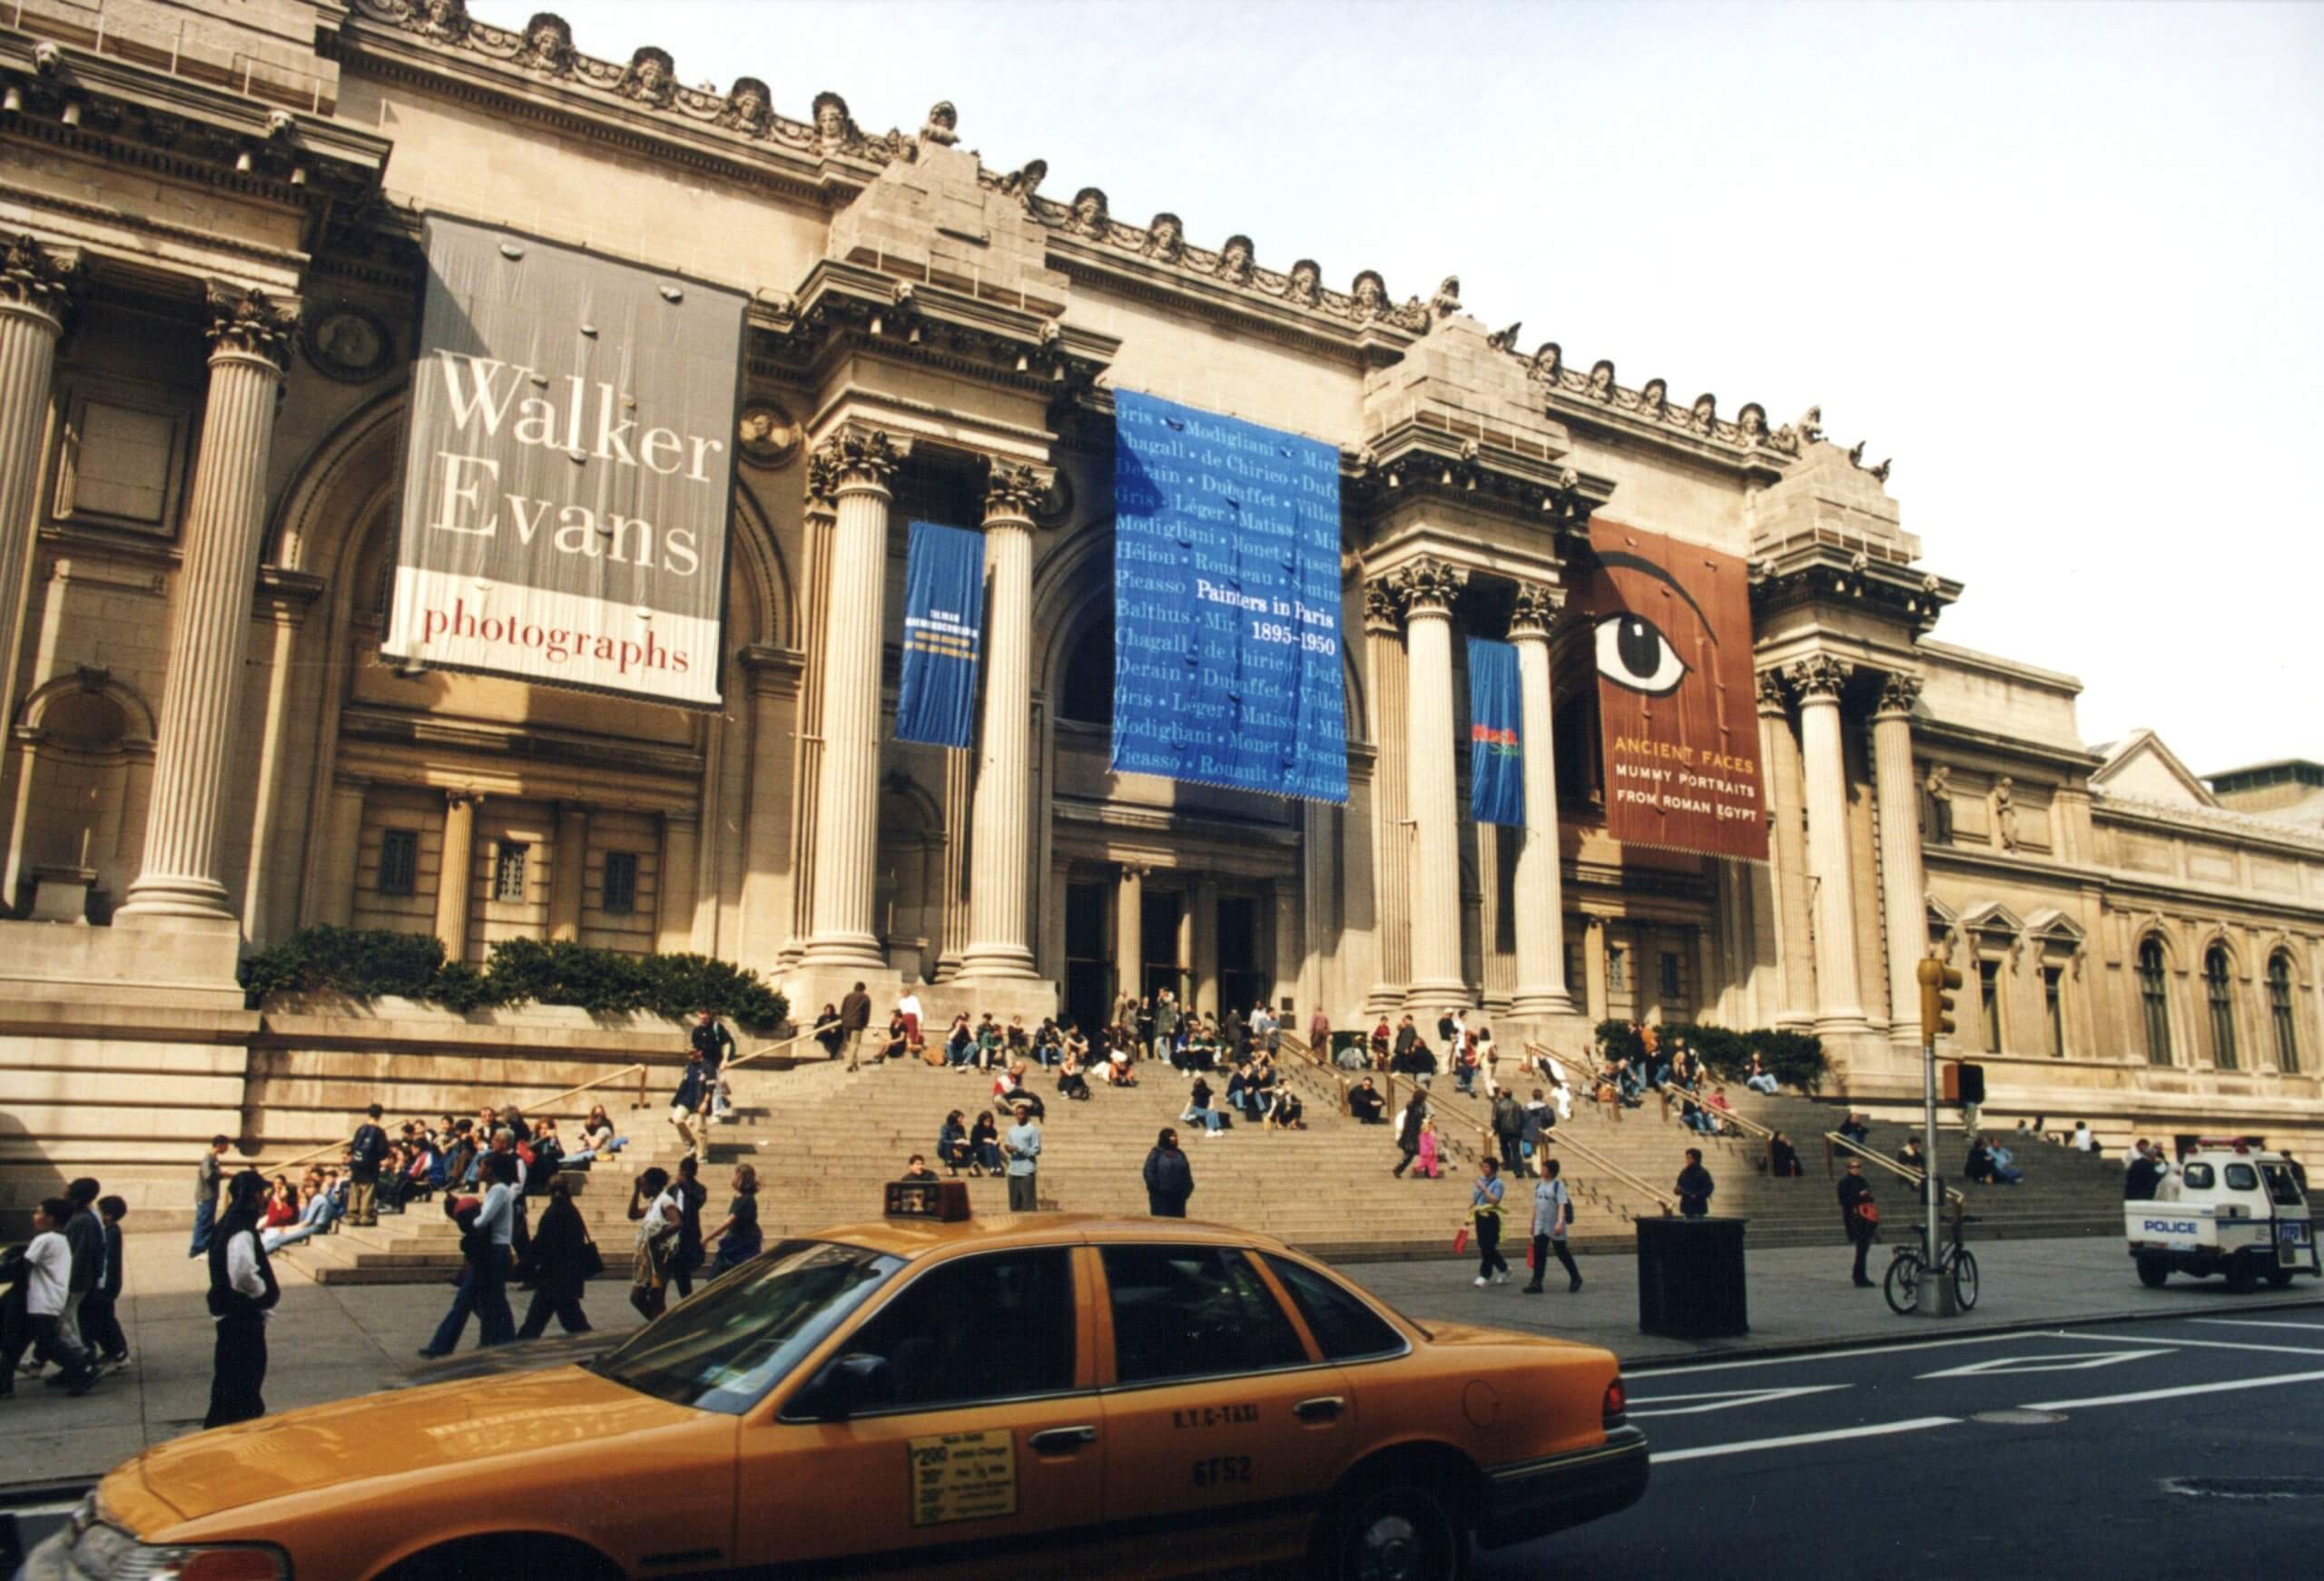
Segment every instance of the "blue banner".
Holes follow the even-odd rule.
[[[1516,649],[1509,643],[1471,637],[1467,643],[1471,723],[1471,770],[1472,817],[1476,822],[1512,827],[1523,826],[1523,765],[1521,729],[1520,671]]]
[[[974,738],[977,675],[983,604],[984,539],[979,532],[914,521],[910,525],[901,666],[895,739],[960,748],[971,746]]]
[[[1341,646],[1339,458],[1335,447],[1124,389],[1116,398],[1116,688],[1112,770],[1344,804],[1348,797]]]

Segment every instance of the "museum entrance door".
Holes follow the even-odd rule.
[[[1079,1026],[1084,1035],[1095,1040],[1098,1030],[1105,1026],[1111,1010],[1113,966],[1108,940],[1108,913],[1112,887],[1098,882],[1069,882],[1066,888],[1064,938],[1066,961],[1063,1014]]]
[[[1220,1011],[1232,1007],[1246,1012],[1267,997],[1269,978],[1259,970],[1258,901],[1250,896],[1221,896],[1217,902],[1217,956]]]
[[[1179,956],[1183,893],[1148,889],[1140,899],[1141,995],[1152,998],[1167,989],[1182,1006],[1189,1002],[1190,976],[1182,965]]]

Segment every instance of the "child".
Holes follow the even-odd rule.
[[[122,1220],[126,1216],[127,1203],[119,1195],[102,1196],[96,1204],[103,1227],[106,1268],[102,1282],[84,1296],[78,1318],[84,1344],[93,1352],[95,1363],[116,1370],[128,1366],[129,1351],[125,1335],[118,1321],[116,1302],[123,1288]]]
[[[34,1238],[24,1252],[25,1291],[23,1321],[0,1349],[0,1399],[13,1395],[18,1361],[28,1344],[37,1362],[55,1361],[65,1379],[67,1392],[74,1397],[87,1393],[96,1375],[85,1353],[61,1327],[72,1258],[62,1229],[78,1210],[68,1198],[57,1197],[43,1201],[33,1215]]]
[[[1442,1169],[1439,1162],[1437,1132],[1434,1119],[1427,1118],[1423,1121],[1419,1140],[1420,1144],[1416,1173],[1424,1177],[1433,1179],[1441,1177]]]

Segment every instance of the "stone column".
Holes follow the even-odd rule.
[[[1029,923],[1029,795],[1030,784],[1032,507],[1053,483],[1053,475],[1030,467],[994,465],[986,492],[984,523],[990,584],[983,627],[984,709],[970,844],[970,943],[963,953],[960,977],[967,980],[1036,977]]]
[[[1116,997],[1127,994],[1136,998],[1142,993],[1143,960],[1143,881],[1150,870],[1146,866],[1126,863],[1119,867],[1115,938]]]
[[[1785,673],[1799,693],[1807,820],[1807,869],[1814,892],[1817,990],[1817,1031],[1825,1036],[1865,1031],[1867,1026],[1859,999],[1857,948],[1839,698],[1854,667],[1820,653],[1791,663]]]
[[[1790,1027],[1813,1025],[1813,967],[1808,942],[1810,905],[1801,800],[1799,751],[1790,721],[1787,685],[1776,671],[1766,671],[1757,676],[1758,705],[1769,814],[1771,908],[1778,978],[1775,1025]]]
[[[1408,873],[1412,831],[1407,822],[1407,660],[1403,642],[1403,591],[1393,579],[1370,582],[1364,588],[1366,646],[1369,663],[1377,759],[1373,819],[1374,907],[1374,933],[1377,975],[1367,994],[1365,1008],[1372,1016],[1392,1016],[1401,1007],[1411,974]]]
[[[340,776],[332,781],[327,810],[327,837],[315,882],[316,909],[303,921],[343,927],[351,925],[356,886],[359,882],[360,841],[368,787],[363,781]]]
[[[656,928],[658,950],[668,954],[693,950],[700,829],[698,819],[690,812],[665,811],[661,820]]]
[[[1872,728],[1880,840],[1879,851],[1889,970],[1892,1043],[1918,1046],[1916,963],[1927,954],[1926,903],[1918,826],[1918,791],[1912,754],[1910,715],[1924,683],[1918,676],[1891,673],[1884,682]]]
[[[790,842],[792,859],[789,932],[779,958],[786,967],[801,959],[812,929],[814,874],[823,741],[822,707],[830,624],[831,560],[836,522],[837,451],[828,447],[807,457],[802,529],[801,622],[803,662],[799,685],[796,747],[792,764],[794,816]]]
[[[81,276],[77,252],[48,250],[31,237],[19,235],[0,245],[0,717],[13,707],[21,612],[44,430],[49,411],[56,346],[73,308]]]
[[[814,967],[883,968],[886,959],[872,928],[877,843],[877,800],[881,699],[881,672],[890,481],[904,454],[884,433],[850,430],[819,447],[812,463],[831,474],[838,511],[832,539],[830,596],[822,664],[822,750],[819,786],[811,930],[803,962]]]
[[[278,394],[297,320],[297,309],[258,292],[213,284],[210,294],[212,356],[201,441],[185,520],[183,559],[172,592],[172,621],[142,870],[114,917],[133,926],[166,918],[231,926],[235,919],[218,874],[219,822],[227,775],[245,771],[231,761],[262,527],[264,487]]]
[[[436,902],[436,934],[444,945],[446,959],[458,963],[466,957],[474,872],[474,830],[476,811],[483,797],[472,790],[452,790],[446,793],[447,810],[440,847]]]
[[[275,859],[280,842],[275,827],[282,794],[280,784],[290,727],[287,711],[298,640],[308,610],[323,587],[321,579],[269,569],[261,576],[271,637],[268,683],[261,735],[243,912],[246,934],[253,944],[266,944],[276,928],[269,894],[275,886]]]
[[[1521,1016],[1571,1016],[1575,1010],[1565,975],[1561,882],[1552,715],[1551,636],[1563,594],[1548,587],[1528,584],[1518,592],[1509,634],[1517,650],[1520,674],[1524,825],[1515,874],[1515,945],[1517,980],[1512,1011]]]
[[[1218,919],[1219,890],[1216,879],[1206,876],[1196,879],[1187,919],[1190,968],[1193,978],[1194,1009],[1213,1016],[1219,1014]]]
[[[1584,918],[1585,948],[1584,967],[1587,1017],[1594,1025],[1610,1017],[1610,993],[1607,977],[1607,945],[1605,918],[1592,915]]]
[[[556,829],[547,904],[548,936],[552,941],[576,941],[579,940],[585,887],[588,826],[591,810],[585,803],[561,802],[556,810]]]
[[[1416,1011],[1465,1006],[1470,997],[1462,968],[1462,904],[1452,651],[1452,604],[1468,577],[1464,570],[1443,562],[1423,560],[1408,566],[1401,578],[1407,595],[1406,640],[1410,684],[1408,751],[1409,796],[1414,830],[1410,865],[1413,977],[1407,1006]]]

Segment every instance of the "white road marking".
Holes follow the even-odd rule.
[[[2174,1338],[2170,1342],[2175,1346],[2230,1350],[2297,1355],[2324,1356],[2324,1348],[2306,1347],[2244,1341],[2227,1341]],[[2140,1336],[2092,1334],[2084,1337],[2096,1340],[2136,1342]]]
[[[1998,1358],[1921,1375],[1916,1380],[1978,1376],[2000,1376],[2031,1373],[2085,1370],[2172,1354],[2169,1349],[2099,1352],[2082,1355],[2024,1356]]]
[[[1665,1417],[1705,1413],[1787,1399],[1797,1397],[1847,1389],[1851,1384],[1837,1384],[1713,1391],[1657,1397],[1643,1400],[1632,1399],[1629,1403],[1628,1415],[1637,1418]],[[1639,1409],[1668,1406],[1672,1409]]]
[[[2285,1321],[2243,1320],[2204,1318],[2192,1321],[2208,1325],[2287,1329],[2305,1331],[2324,1337],[2324,1324],[2297,1322]]]
[[[2222,1392],[2324,1380],[2324,1370],[2226,1380],[2108,1396],[2034,1403],[2020,1408],[2034,1410],[2069,1411],[2073,1409],[2135,1403]]]
[[[1905,1433],[1957,1423],[1961,1419],[1949,1417],[1930,1417],[1819,1432],[1706,1446],[1650,1454],[1653,1464],[1659,1466],[1680,1461],[1871,1437]]]
[[[1868,1346],[1797,1355],[1758,1358],[1679,1367],[1651,1368],[1623,1373],[1626,1381],[1669,1376],[1689,1376],[1722,1370],[1788,1365],[1917,1350],[1993,1344],[2037,1339],[2079,1340],[2085,1336],[2061,1329],[2054,1331],[2031,1331],[1903,1342],[1890,1345]]]

